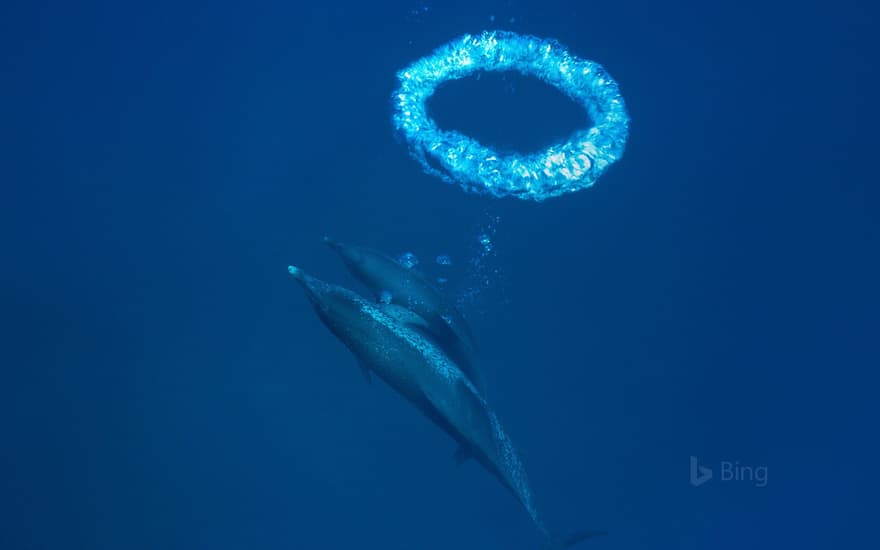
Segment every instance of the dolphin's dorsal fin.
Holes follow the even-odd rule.
[[[380,303],[379,308],[387,315],[402,324],[411,328],[425,330],[429,329],[429,323],[422,317],[411,310],[399,305],[390,303]]]

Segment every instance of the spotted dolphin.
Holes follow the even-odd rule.
[[[467,322],[459,310],[418,272],[403,265],[393,258],[381,252],[367,247],[342,243],[325,236],[324,242],[338,253],[350,273],[379,298],[386,298],[392,303],[409,309],[427,321],[429,334],[436,340],[480,391],[485,391],[482,373],[477,365],[475,340]]]
[[[318,316],[331,332],[348,347],[358,359],[361,366],[384,381],[457,442],[460,456],[472,457],[513,493],[547,541],[547,549],[562,549],[601,533],[594,531],[583,531],[562,539],[554,538],[539,516],[522,462],[493,410],[467,376],[433,340],[411,326],[404,315],[398,315],[401,306],[373,302],[348,289],[316,279],[297,267],[291,266],[287,270],[301,285]]]

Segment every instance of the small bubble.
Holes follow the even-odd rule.
[[[423,1],[418,3],[419,5],[410,9],[406,12],[406,20],[412,23],[417,23],[419,24],[425,21],[430,10],[430,6],[426,5]]]
[[[490,236],[484,233],[478,236],[478,241],[482,247],[485,253],[491,252],[493,245]]]
[[[452,263],[451,259],[448,255],[444,254],[443,254],[436,256],[436,263],[440,265],[448,266],[452,265]]]
[[[383,304],[390,304],[392,301],[392,295],[390,291],[386,290],[381,290],[379,294],[379,302]]]
[[[445,277],[438,277],[436,280],[436,282],[440,285],[445,285],[448,281],[449,280]]]
[[[411,252],[404,252],[398,256],[397,260],[404,268],[411,269],[416,266],[419,262],[416,256]]]

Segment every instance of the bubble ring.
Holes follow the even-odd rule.
[[[522,199],[539,201],[592,186],[608,167],[622,156],[627,138],[629,118],[617,84],[599,64],[573,56],[557,41],[503,31],[486,31],[478,36],[465,35],[440,47],[431,55],[418,60],[397,74],[401,85],[394,94],[393,125],[409,144],[411,154],[421,165],[425,172],[439,177],[449,183],[457,183],[465,190],[500,197],[510,196]],[[427,113],[426,102],[441,83],[462,78],[479,71],[517,71],[527,76],[533,76],[558,89],[585,108],[595,125],[591,128],[575,132],[567,142],[553,145],[535,154],[502,154],[459,132],[440,129]]]

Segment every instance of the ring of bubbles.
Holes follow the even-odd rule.
[[[396,130],[408,142],[411,154],[421,165],[424,171],[472,192],[537,201],[590,187],[623,154],[628,133],[629,118],[617,84],[600,64],[573,56],[557,41],[503,31],[486,31],[479,35],[465,35],[440,47],[431,55],[420,59],[398,73],[400,85],[393,97],[394,106],[393,123]],[[537,78],[558,89],[585,108],[594,126],[575,132],[566,143],[554,144],[537,154],[503,154],[460,132],[440,129],[427,113],[426,102],[441,83],[466,77],[478,71],[515,71]]]

